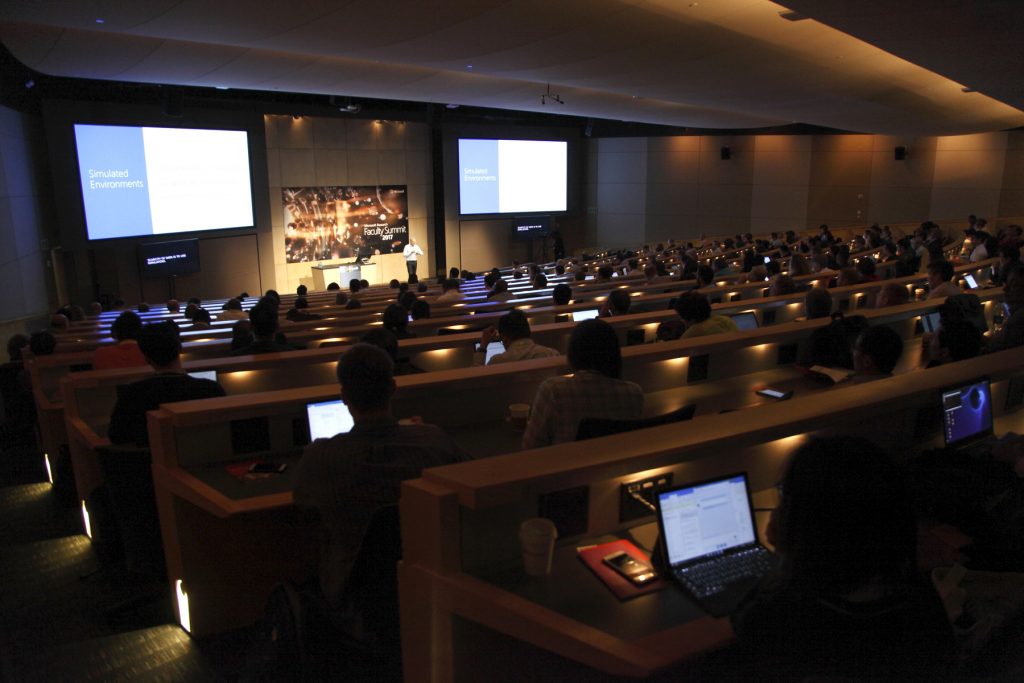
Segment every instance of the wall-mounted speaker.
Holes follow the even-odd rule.
[[[896,146],[894,149],[894,160],[899,161],[906,160],[907,156],[907,148],[904,146]]]
[[[731,157],[731,148],[728,146],[722,146],[720,149],[720,158],[723,160],[729,160]]]

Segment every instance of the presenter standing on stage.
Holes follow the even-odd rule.
[[[408,273],[410,277],[416,275],[417,265],[417,257],[423,255],[423,251],[417,244],[415,238],[410,236],[409,241],[403,250],[403,255],[406,260]]]

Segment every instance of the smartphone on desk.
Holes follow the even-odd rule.
[[[602,558],[603,562],[636,586],[643,586],[655,579],[657,575],[652,566],[644,562],[639,561],[624,551],[617,551]]]
[[[794,392],[791,390],[785,392],[769,388],[763,388],[756,391],[758,395],[779,400],[786,400],[792,397]]]
[[[287,463],[257,462],[250,465],[249,472],[253,474],[276,474],[283,473],[287,468]]]

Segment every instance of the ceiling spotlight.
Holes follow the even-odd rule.
[[[541,102],[542,106],[546,104],[547,100],[551,100],[560,104],[564,105],[564,101],[559,94],[553,93],[552,94],[550,84],[548,84],[546,92],[541,94]]]

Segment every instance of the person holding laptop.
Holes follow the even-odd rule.
[[[930,583],[915,570],[917,526],[903,472],[890,457],[868,440],[858,437],[815,439],[793,454],[779,483],[780,501],[772,516],[767,536],[774,545],[780,561],[777,568],[732,618],[738,640],[736,657],[782,680],[838,676],[847,679],[895,680],[941,678],[956,664],[953,634],[940,599]]]
[[[317,439],[307,447],[298,465],[294,495],[295,505],[318,513],[322,527],[319,580],[324,596],[332,606],[337,607],[367,526],[376,509],[398,503],[401,481],[419,477],[422,469],[461,461],[466,458],[453,441],[437,426],[421,424],[400,424],[392,414],[391,400],[395,390],[393,362],[385,351],[369,344],[361,343],[353,346],[340,357],[337,368],[341,399],[347,406],[354,424],[349,432],[338,434],[329,439]]]

